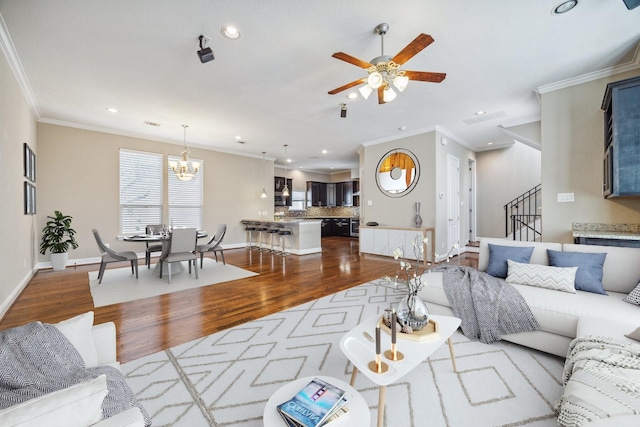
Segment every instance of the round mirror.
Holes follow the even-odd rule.
[[[417,184],[420,170],[417,158],[411,151],[399,148],[390,151],[383,156],[378,164],[376,171],[376,182],[380,190],[389,197],[401,197],[409,193]]]

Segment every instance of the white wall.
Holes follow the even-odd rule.
[[[541,183],[541,160],[542,156],[540,151],[520,143],[516,143],[510,147],[502,149],[480,152],[476,154],[477,162],[477,236],[482,237],[505,237],[505,214],[503,206],[521,194]]]
[[[0,269],[2,276],[0,283],[0,317],[4,314],[11,303],[33,275],[38,249],[40,227],[38,221],[41,211],[37,205],[39,215],[24,215],[23,200],[23,188],[25,180],[23,170],[23,143],[27,143],[36,153],[38,163],[40,159],[37,140],[36,122],[10,67],[4,55],[0,53],[0,175],[2,182],[0,186],[0,198],[2,206],[0,210],[0,239],[3,243],[0,259]],[[37,194],[39,199],[42,177],[37,175]]]
[[[604,199],[602,195],[604,136],[603,113],[601,106],[607,83],[640,75],[640,70],[636,70],[603,78],[543,94],[541,98],[542,112],[542,166],[543,210],[542,221],[543,237],[544,241],[572,242],[572,222],[609,223],[640,223],[640,198],[636,197],[626,198]],[[557,203],[557,193],[574,193],[575,203]]]

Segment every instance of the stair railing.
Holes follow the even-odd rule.
[[[541,183],[533,188],[525,192],[504,205],[505,215],[505,237],[512,237],[513,240],[532,241],[536,241],[541,239],[541,216],[540,212],[541,202]]]

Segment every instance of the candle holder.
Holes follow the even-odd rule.
[[[389,367],[386,363],[381,360],[381,355],[376,353],[376,357],[374,361],[370,361],[368,365],[369,369],[374,372],[379,373],[384,373],[388,371]]]
[[[394,343],[391,344],[391,349],[384,352],[384,356],[388,359],[392,361],[400,361],[404,359],[404,355],[401,351],[397,351],[397,345]]]

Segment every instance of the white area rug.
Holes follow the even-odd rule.
[[[103,306],[155,296],[244,278],[253,276],[258,274],[253,272],[207,258],[204,258],[203,268],[201,270],[198,263],[198,280],[193,272],[189,274],[186,262],[182,273],[175,274],[175,266],[173,270],[171,284],[168,283],[168,277],[166,272],[161,280],[154,271],[155,264],[152,264],[150,270],[143,265],[139,265],[139,279],[132,274],[130,266],[116,269],[106,269],[102,282],[98,284],[98,271],[89,272],[90,289],[95,307]]]
[[[152,418],[154,426],[227,426],[262,427],[263,408],[270,396],[284,384],[297,378],[322,374],[350,382],[352,367],[339,348],[339,342],[343,335],[365,318],[377,314],[401,297],[395,290],[369,283],[161,352],[121,365],[128,382]],[[556,417],[552,408],[562,391],[561,382],[563,359],[507,343],[484,344],[470,341],[457,331],[453,337],[458,373],[453,372],[448,349],[445,345],[409,374],[387,388],[384,426],[390,427],[446,426],[450,427],[515,426],[547,427],[556,426]],[[361,373],[354,384],[370,407],[372,426],[377,422],[378,388]],[[346,418],[335,427],[351,426]]]

